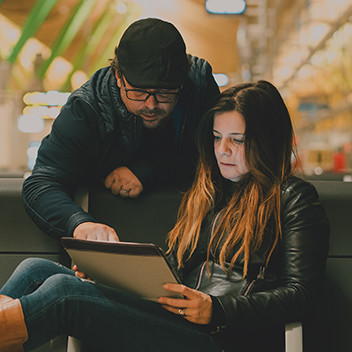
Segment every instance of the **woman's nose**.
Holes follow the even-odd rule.
[[[231,153],[231,147],[230,149],[229,144],[227,140],[226,139],[222,139],[220,144],[219,151],[221,155],[230,155]]]

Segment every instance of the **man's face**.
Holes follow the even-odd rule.
[[[154,129],[158,128],[171,114],[175,107],[178,100],[178,95],[179,89],[140,89],[140,88],[131,86],[124,77],[120,77],[115,73],[117,84],[120,90],[122,100],[129,112],[141,117],[145,128]],[[131,95],[139,94],[139,90],[143,95],[143,92],[154,93],[158,92],[159,94],[166,93],[168,102],[159,102],[154,95],[150,95],[145,101],[136,101],[130,99]],[[138,90],[135,92],[130,90]],[[167,93],[175,93],[169,95]]]

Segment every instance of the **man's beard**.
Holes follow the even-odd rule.
[[[145,128],[152,129],[157,129],[163,125],[165,120],[167,120],[166,112],[165,111],[158,108],[151,109],[145,108],[144,109],[138,110],[135,115],[141,116],[142,122],[143,120],[143,125]],[[142,116],[146,116],[146,117],[150,114],[152,114],[156,116],[155,120],[148,120],[147,118],[143,118]]]
[[[152,114],[160,116],[165,114],[165,111],[161,109],[157,108],[151,109],[146,108],[136,111],[136,115],[140,116],[143,115],[147,115]]]

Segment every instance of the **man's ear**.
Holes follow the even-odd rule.
[[[118,73],[116,69],[115,72],[115,79],[116,77],[118,87],[120,88],[122,87],[121,78]]]

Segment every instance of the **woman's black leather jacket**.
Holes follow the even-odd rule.
[[[284,338],[283,328],[286,322],[302,321],[312,313],[320,290],[324,273],[327,254],[330,227],[324,210],[319,201],[318,195],[313,185],[296,177],[291,177],[287,183],[282,186],[281,210],[282,232],[282,240],[276,248],[266,269],[266,274],[276,283],[271,287],[261,292],[257,292],[247,295],[233,296],[229,294],[212,296],[213,304],[213,316],[211,329],[219,325],[221,332],[213,336],[225,350],[242,350],[236,348],[246,348],[251,351],[250,346],[265,347],[276,350],[275,343],[281,346]],[[207,240],[200,241],[197,249],[186,268],[179,273],[186,281],[188,272],[205,260],[209,236],[209,232],[205,236]],[[261,248],[251,261],[249,271],[265,262],[265,248]],[[236,268],[242,268],[240,263]]]

